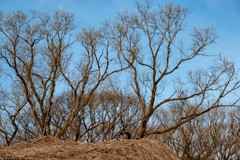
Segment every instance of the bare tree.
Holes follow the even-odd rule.
[[[187,10],[178,6],[168,5],[159,8],[154,12],[150,3],[147,1],[143,4],[137,4],[138,13],[134,14],[123,13],[118,16],[115,22],[115,35],[118,40],[116,45],[119,52],[122,56],[125,63],[129,64],[131,69],[130,78],[130,84],[138,99],[141,109],[141,123],[138,134],[138,138],[142,138],[147,135],[156,134],[162,134],[177,128],[183,124],[209,111],[214,108],[224,106],[234,106],[239,100],[239,98],[233,99],[233,102],[225,103],[224,99],[232,94],[235,90],[239,88],[239,82],[236,78],[236,72],[233,64],[223,59],[219,64],[212,67],[207,71],[198,71],[188,73],[185,78],[177,83],[171,83],[175,73],[181,68],[183,64],[192,60],[200,56],[208,56],[205,52],[206,47],[214,43],[217,37],[215,31],[212,27],[208,28],[195,28],[191,36],[192,41],[187,45],[179,42],[178,35],[183,30],[185,17],[189,14]],[[167,128],[163,128],[156,130],[148,130],[148,123],[152,123],[151,118],[153,114],[171,102],[186,100],[195,101],[195,107],[192,112],[179,119],[179,121]],[[200,109],[203,104],[208,107]],[[173,86],[166,85],[166,81]],[[209,97],[210,94],[216,96]]]
[[[216,148],[214,148],[215,152],[215,159],[221,160],[225,160],[225,159],[229,160],[232,159],[236,160],[240,158],[240,147],[239,143],[240,137],[239,116],[239,108],[228,111],[226,111],[225,114],[226,114],[226,118],[224,119],[222,124],[216,128],[215,129],[220,131],[221,134],[215,135],[215,138],[219,140],[218,141]]]
[[[60,73],[59,69],[60,63],[64,63],[64,54],[68,48],[72,43],[69,38],[70,34],[74,27],[73,22],[73,15],[60,11],[56,11],[53,15],[33,13],[32,17],[27,17],[23,12],[19,11],[8,15],[1,14],[0,23],[0,28],[1,38],[4,39],[1,46],[1,58],[12,72],[11,76],[19,85],[31,110],[35,122],[34,123],[36,135],[50,135],[51,133],[50,123],[51,119],[51,112],[52,102],[55,92],[57,83]]]
[[[102,85],[100,90],[96,91],[90,98],[88,104],[82,109],[78,113],[66,131],[63,137],[68,138],[74,139],[76,141],[80,140],[82,141],[91,142],[104,141],[109,139],[118,138],[135,138],[139,120],[139,106],[136,97],[127,92],[120,91],[122,90],[116,87],[116,85],[111,82],[107,81]],[[57,106],[56,110],[54,106],[54,112],[53,116],[54,122],[58,122],[58,124],[52,124],[58,128],[60,122],[64,121],[63,124],[67,120],[59,117],[68,117],[71,113],[72,95],[71,93],[60,96],[54,105]]]
[[[237,112],[236,108],[216,108],[207,113],[196,118],[184,124],[176,129],[166,133],[160,135],[154,136],[149,136],[159,139],[163,142],[169,145],[177,154],[180,158],[185,160],[212,159],[238,159],[239,155],[239,146],[237,142],[239,138],[239,127],[236,116]],[[182,115],[186,114],[194,108],[194,106],[190,105],[189,102],[183,101],[184,102],[171,104],[172,105],[171,109],[159,112],[158,115],[155,115],[156,121],[161,121],[167,127],[171,126],[171,125],[176,123]],[[153,124],[152,127],[158,129],[159,125]]]
[[[1,101],[0,106],[1,115],[0,134],[2,138],[6,140],[7,145],[9,145],[14,141],[16,136],[17,136],[19,129],[19,125],[18,127],[19,121],[19,114],[23,108],[26,104],[26,102],[21,93],[15,89],[15,90],[10,91],[2,90],[0,92]]]
[[[9,14],[0,13],[0,68],[6,82],[0,84],[0,142],[9,144],[46,135],[52,135],[59,138],[90,142],[103,141],[114,138],[126,138],[131,139],[147,137],[159,138],[172,147],[182,159],[239,159],[239,111],[228,113],[232,110],[221,110],[228,107],[239,107],[239,97],[237,92],[240,86],[238,71],[233,63],[220,56],[213,64],[201,69],[189,71],[183,66],[208,55],[206,51],[207,47],[215,42],[217,36],[213,27],[201,28],[194,28],[191,35],[182,40],[181,33],[185,27],[185,20],[190,11],[179,6],[167,5],[155,7],[148,0],[141,4],[136,4],[137,13],[119,13],[115,19],[107,21],[98,28],[88,27],[75,32],[74,15],[63,11],[56,11],[52,14],[33,12],[30,17],[20,11]]]
[[[2,39],[1,52],[0,58],[8,70],[5,74],[12,80],[17,82],[22,90],[27,104],[31,111],[31,115],[34,121],[33,125],[35,129],[35,135],[56,135],[60,138],[65,134],[68,128],[81,110],[88,105],[90,99],[96,90],[99,88],[100,84],[113,74],[127,69],[128,65],[123,64],[119,59],[118,51],[114,50],[111,33],[106,23],[100,29],[88,28],[81,31],[77,39],[72,38],[72,34],[75,27],[74,23],[74,18],[72,14],[61,11],[57,11],[51,15],[43,13],[32,13],[32,17],[27,17],[23,12],[19,11],[8,15],[1,13],[0,24],[0,31]],[[55,100],[56,88],[62,85],[67,87],[71,97],[67,107],[68,111],[64,121],[61,117],[57,123],[62,122],[52,131],[52,117],[53,101]],[[72,57],[70,49],[76,40],[78,42],[79,52]]]
[[[127,69],[129,65],[125,65],[120,62],[119,56],[112,46],[113,44],[111,34],[106,23],[99,30],[93,28],[83,29],[79,34],[78,41],[82,50],[80,50],[80,60],[74,68],[61,66],[61,73],[63,76],[71,93],[71,101],[72,109],[71,113],[67,118],[66,122],[59,129],[58,138],[62,137],[75,118],[78,113],[84,108],[88,105],[89,101],[94,93],[105,80],[113,74],[120,72]]]

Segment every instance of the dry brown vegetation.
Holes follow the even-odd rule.
[[[178,160],[178,158],[169,147],[159,141],[155,140],[148,139],[134,140],[110,140],[106,142],[94,143],[89,143],[69,141],[60,140],[49,136],[41,137],[34,141],[23,142],[7,147],[2,147],[0,150],[0,159],[80,159],[89,160],[93,159],[100,160],[102,159],[107,160],[111,160],[115,159],[122,160],[120,159],[129,160]]]
[[[240,87],[239,68],[225,57],[214,55],[208,50],[216,41],[218,35],[213,27],[202,27],[188,28],[185,21],[191,11],[183,7],[171,4],[155,4],[149,0],[137,2],[134,13],[124,12],[117,14],[114,18],[107,20],[99,26],[82,28],[82,24],[78,24],[73,14],[62,10],[46,13],[35,11],[29,14],[19,11],[9,13],[0,11],[0,145],[7,145],[11,147],[2,148],[1,155],[13,159],[17,157],[44,159],[51,158],[90,158],[95,155],[95,158],[125,159],[129,158],[142,159],[154,158],[171,153],[161,149],[162,144],[156,141],[149,140],[129,141],[111,141],[111,139],[131,139],[152,138],[157,139],[171,147],[176,154],[183,160],[240,160],[240,99],[239,95]],[[52,136],[61,139],[70,139],[76,142],[67,142],[49,138],[37,139],[43,136]],[[80,142],[91,142],[91,144],[80,144]],[[30,143],[25,141],[37,140]]]

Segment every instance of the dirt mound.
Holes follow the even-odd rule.
[[[60,140],[56,138],[50,137],[43,137],[31,142],[24,142],[7,147],[0,147],[0,159],[12,159],[16,160],[31,159],[45,159],[45,160],[68,159],[93,160],[91,159],[100,160],[155,160],[180,160],[172,151],[169,147],[156,140],[145,139],[137,140],[111,140],[106,142],[96,143],[86,143]]]

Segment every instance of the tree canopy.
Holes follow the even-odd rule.
[[[169,144],[182,158],[191,159],[216,157],[221,156],[231,158],[239,157],[239,147],[236,143],[239,139],[239,91],[240,84],[238,71],[233,63],[220,56],[216,58],[216,62],[207,68],[185,70],[183,65],[188,63],[192,65],[193,60],[199,57],[209,56],[205,49],[216,41],[217,35],[214,27],[194,28],[186,41],[182,40],[181,33],[186,25],[185,20],[189,13],[187,9],[169,4],[154,8],[148,0],[143,3],[136,3],[136,13],[121,12],[114,18],[105,22],[98,28],[90,27],[77,30],[73,14],[59,10],[52,13],[33,12],[30,16],[19,10],[10,14],[0,13],[0,35],[1,39],[0,48],[1,73],[0,104],[0,143],[9,145],[20,141],[33,139],[45,135],[51,135],[59,138],[80,141],[94,142],[117,138],[137,139],[147,137],[154,137],[162,140]],[[222,147],[218,145],[221,139]]]

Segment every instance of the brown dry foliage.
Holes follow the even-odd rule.
[[[48,137],[41,137],[34,141],[28,142],[23,142],[7,147],[0,147],[0,160],[5,159],[42,159],[76,159],[93,160],[91,159],[100,160],[114,160],[112,159],[121,160],[177,160],[179,159],[173,152],[169,147],[157,140],[146,139],[134,140],[111,140],[106,142],[96,143],[88,143],[68,141],[60,140],[56,138],[47,136]]]

